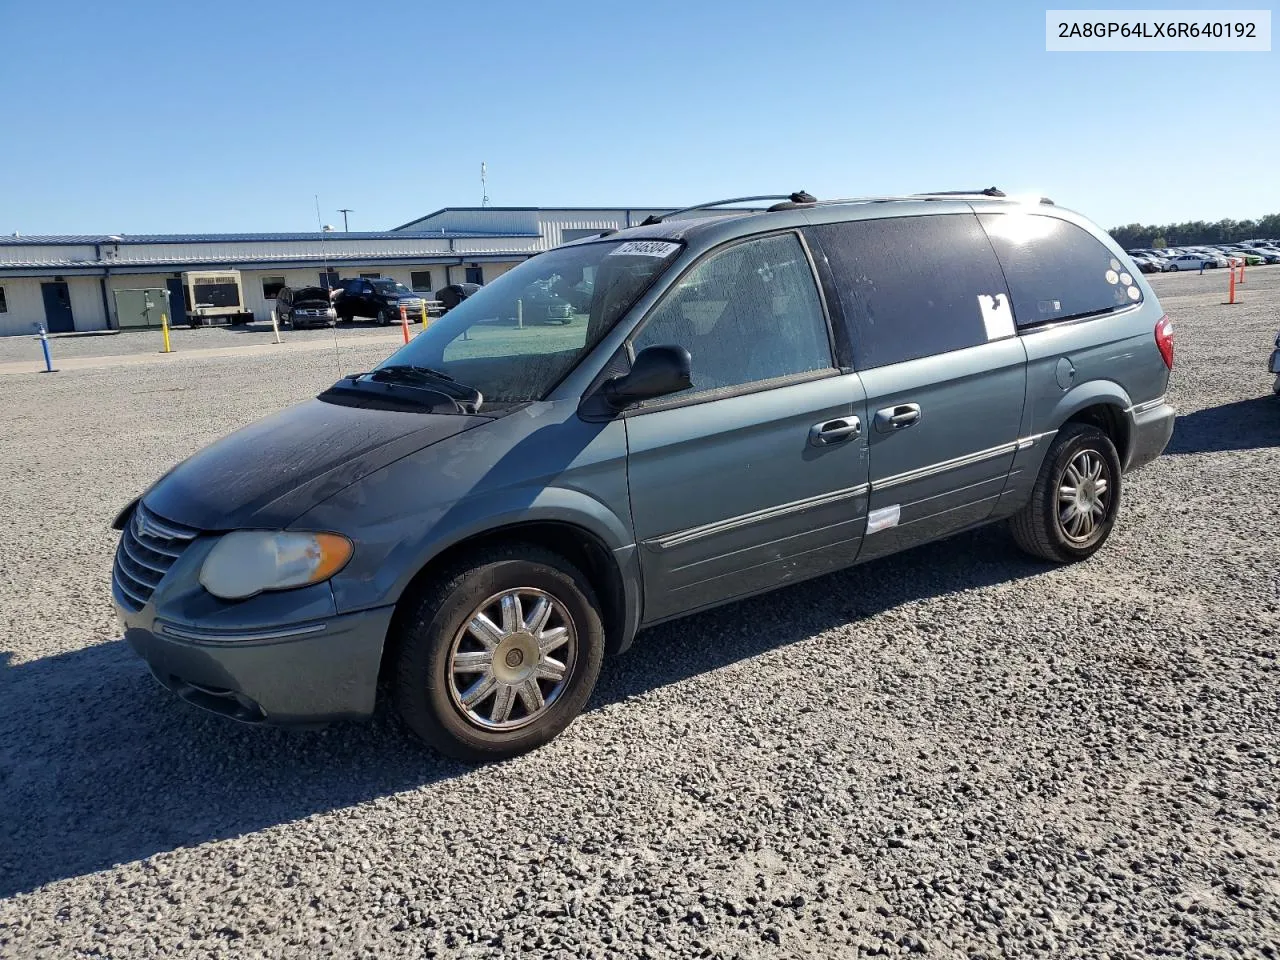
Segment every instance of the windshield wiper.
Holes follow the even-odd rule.
[[[416,365],[398,364],[394,365],[389,365],[377,368],[374,372],[389,371],[410,371],[428,374],[441,379],[456,383],[458,382],[455,378],[445,372],[428,367]]]
[[[396,384],[445,396],[454,402],[459,411],[473,414],[478,413],[484,398],[480,391],[470,385],[464,384],[447,374],[427,367],[413,365],[397,364],[378,368],[366,373],[354,375],[353,380],[365,380],[372,383]]]

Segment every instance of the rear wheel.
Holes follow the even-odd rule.
[[[394,698],[401,717],[417,735],[444,754],[470,761],[508,758],[541,745],[565,729],[582,709],[594,687],[603,660],[604,634],[598,604],[591,586],[579,570],[559,555],[532,545],[518,543],[479,550],[459,560],[415,600],[400,623],[394,675]]]
[[[1017,545],[1032,555],[1060,563],[1068,563],[1085,559],[1097,551],[1108,538],[1117,517],[1121,495],[1121,466],[1114,444],[1104,432],[1090,424],[1072,423],[1063,428],[1046,456],[1028,504],[1010,520],[1012,532]]]

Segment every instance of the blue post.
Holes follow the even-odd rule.
[[[52,365],[50,351],[47,334],[44,323],[38,324],[39,332],[39,338],[41,342],[46,369],[39,372],[46,373],[58,372]]]

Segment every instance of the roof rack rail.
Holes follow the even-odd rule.
[[[964,190],[934,191],[918,194],[916,195],[921,197],[938,196],[981,196],[999,198],[1004,198],[1008,195],[996,187],[992,186],[987,188],[976,190]]]
[[[816,198],[802,190],[788,195],[766,195],[739,197],[702,203],[660,214],[651,215],[641,222],[641,226],[656,224],[663,222],[666,218],[698,210],[738,203],[770,201],[782,201],[794,204],[811,204],[816,202]]]

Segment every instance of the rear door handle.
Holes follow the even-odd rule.
[[[921,411],[919,405],[914,403],[909,403],[881,409],[876,412],[874,420],[877,431],[881,433],[889,433],[909,427],[921,419]]]
[[[861,435],[861,423],[857,415],[828,421],[813,425],[809,432],[809,441],[812,445],[819,446],[831,445]]]

